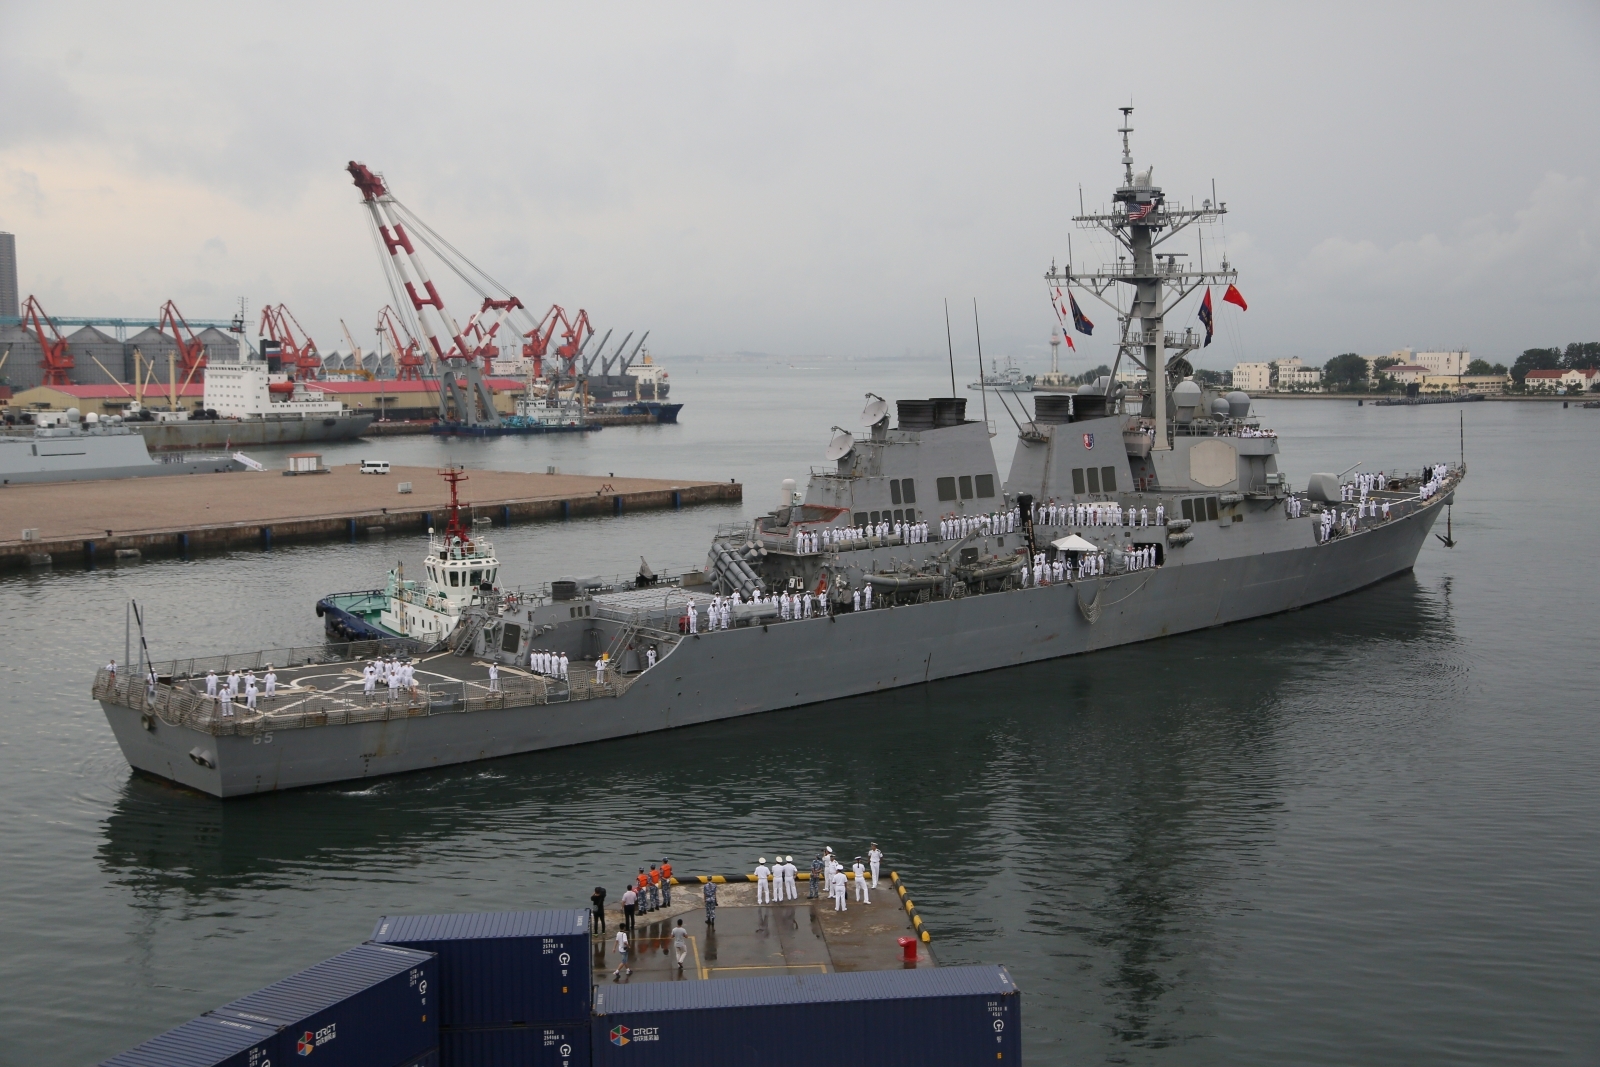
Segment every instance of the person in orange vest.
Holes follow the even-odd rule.
[[[671,891],[672,869],[669,860],[664,858],[661,867],[662,902],[664,907],[671,907]]]
[[[637,877],[638,914],[643,914],[649,912],[649,877],[641,867]]]
[[[660,906],[660,887],[661,877],[660,872],[656,865],[652,863],[649,871],[650,889],[649,887],[650,910],[657,910]]]

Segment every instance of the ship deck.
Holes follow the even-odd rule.
[[[630,983],[925,968],[936,965],[928,940],[918,939],[915,963],[903,959],[899,938],[918,934],[886,871],[877,889],[870,890],[870,904],[855,901],[853,881],[848,891],[848,911],[836,911],[829,899],[808,900],[806,872],[802,872],[798,899],[770,905],[757,904],[755,884],[731,880],[719,885],[715,925],[706,924],[702,886],[692,877],[673,887],[673,905],[638,918],[632,938],[632,975],[621,980]],[[608,983],[619,960],[613,939],[622,917],[618,888],[607,909],[607,932],[594,934],[593,975],[596,983]],[[670,932],[680,917],[689,933],[689,950],[681,976],[677,970]]]
[[[320,649],[282,649],[238,655],[156,662],[158,681],[153,699],[132,663],[114,679],[104,668],[97,675],[92,695],[156,717],[170,725],[181,725],[215,735],[259,733],[281,730],[616,697],[625,693],[638,676],[613,670],[598,680],[592,663],[573,661],[564,680],[539,675],[527,669],[500,664],[498,680],[490,682],[488,661],[444,651],[415,655],[415,689],[391,689],[380,679],[370,695],[364,691],[363,666],[394,643],[366,641]],[[257,708],[248,710],[243,687],[230,708],[205,694],[205,675],[214,669],[224,685],[228,671],[254,671],[258,687]],[[269,666],[277,675],[277,693],[270,699],[264,693],[264,675]]]
[[[322,474],[286,477],[279,471],[211,473],[188,476],[8,485],[0,489],[13,530],[35,529],[37,538],[27,541],[0,538],[0,563],[25,561],[28,554],[49,553],[60,558],[109,559],[117,548],[165,552],[353,537],[374,532],[423,531],[431,525],[443,525],[450,492],[434,467],[393,467],[388,476],[359,474],[358,465],[343,465]],[[500,525],[517,520],[557,519],[587,514],[625,515],[629,512],[742,500],[742,486],[727,482],[472,470],[462,487],[463,507]],[[407,494],[396,492],[404,481],[413,487]]]

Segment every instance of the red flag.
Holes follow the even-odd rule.
[[[1223,298],[1223,301],[1237,305],[1243,310],[1248,310],[1247,304],[1242,295],[1233,284],[1230,284],[1227,289]]]
[[[1075,346],[1069,333],[1063,333],[1062,336],[1069,348],[1075,351]]]

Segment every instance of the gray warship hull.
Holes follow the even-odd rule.
[[[273,417],[238,419],[198,419],[173,422],[127,423],[142,435],[151,451],[170,451],[196,449],[247,448],[275,445],[295,445],[350,440],[360,436],[374,420],[371,414],[351,414],[337,417]]]
[[[678,640],[664,658],[615,697],[444,714],[414,714],[311,728],[241,729],[228,733],[167,724],[121,701],[100,701],[129,763],[139,771],[223,798],[393,774],[690,726],[1100,650],[1289,611],[1349,593],[1410,570],[1444,503],[1441,497],[1409,515],[1351,537],[1318,544],[1310,524],[1298,523],[1305,544],[1273,553],[1237,555],[1227,541],[1246,532],[1217,525],[1181,550],[1197,554],[1178,566],[998,593],[704,633]]]

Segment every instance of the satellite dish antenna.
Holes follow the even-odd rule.
[[[830,441],[824,457],[830,462],[842,459],[852,451],[855,443],[853,435],[849,431],[834,427],[837,432]]]
[[[871,393],[866,393],[868,401],[862,413],[861,420],[862,424],[869,427],[874,425],[884,417],[887,412],[888,404],[886,400]]]

